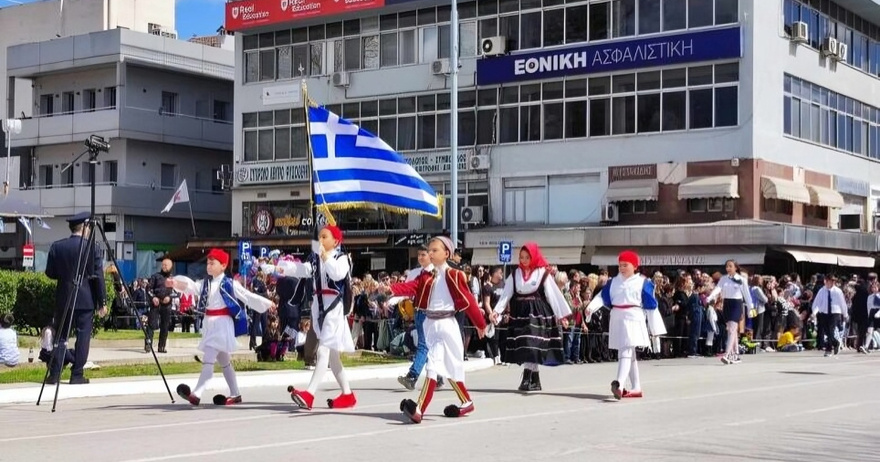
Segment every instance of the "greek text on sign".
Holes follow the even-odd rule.
[[[451,168],[450,155],[448,152],[434,152],[436,153],[417,154],[413,155],[409,154],[404,155],[406,160],[420,175],[450,172]],[[469,170],[467,160],[469,155],[472,151],[466,150],[458,152],[458,170],[461,171]]]
[[[241,185],[308,181],[310,177],[308,163],[307,161],[293,161],[291,162],[277,162],[241,165],[237,168],[236,177],[237,183]]]
[[[604,72],[714,60],[740,58],[742,54],[741,47],[741,34],[739,26],[728,28],[668,35],[646,38],[614,41],[609,43],[571,47],[528,53],[519,53],[507,56],[482,58],[477,61],[477,85],[484,85]]]

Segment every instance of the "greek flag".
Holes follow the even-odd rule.
[[[440,200],[433,189],[406,161],[403,157],[379,138],[322,107],[309,107],[308,111],[311,149],[313,157],[315,204],[332,209],[378,206],[400,213],[416,213],[440,217]]]

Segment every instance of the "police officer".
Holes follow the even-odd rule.
[[[88,358],[94,311],[99,308],[99,316],[103,318],[107,314],[106,299],[106,290],[100,253],[94,246],[81,260],[81,267],[77,268],[81,249],[86,250],[89,230],[86,225],[90,217],[90,213],[84,212],[67,219],[72,236],[53,243],[50,248],[45,272],[48,277],[57,281],[54,325],[59,347],[53,350],[57,352],[67,352],[66,344],[69,334],[67,327],[72,325],[76,330],[75,358],[72,367],[70,384],[86,384],[90,381],[83,376],[83,368]],[[53,355],[47,384],[55,384],[60,379],[63,355]],[[83,275],[80,284],[76,285],[77,274]]]

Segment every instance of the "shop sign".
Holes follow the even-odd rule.
[[[646,164],[644,165],[621,166],[609,167],[609,182],[613,182],[627,180],[650,179],[657,179],[657,164]]]
[[[305,182],[310,179],[308,161],[304,160],[297,161],[277,162],[272,162],[248,164],[243,164],[236,167],[236,174],[235,176],[237,185],[249,185],[279,183],[292,183]]]

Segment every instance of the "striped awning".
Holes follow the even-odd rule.
[[[841,194],[834,190],[827,188],[811,185],[806,185],[810,196],[810,205],[833,208],[843,208],[845,204],[844,200]]]
[[[659,193],[659,182],[655,179],[640,179],[638,180],[623,180],[610,183],[606,195],[606,201],[611,202],[638,201],[657,201]]]
[[[739,198],[738,189],[738,177],[734,175],[720,176],[693,177],[684,179],[680,184],[678,190],[678,196],[679,200],[710,198]]]
[[[761,176],[761,188],[763,197],[770,199],[775,199],[806,204],[811,204],[811,200],[810,193],[805,185],[788,180],[773,177]]]

